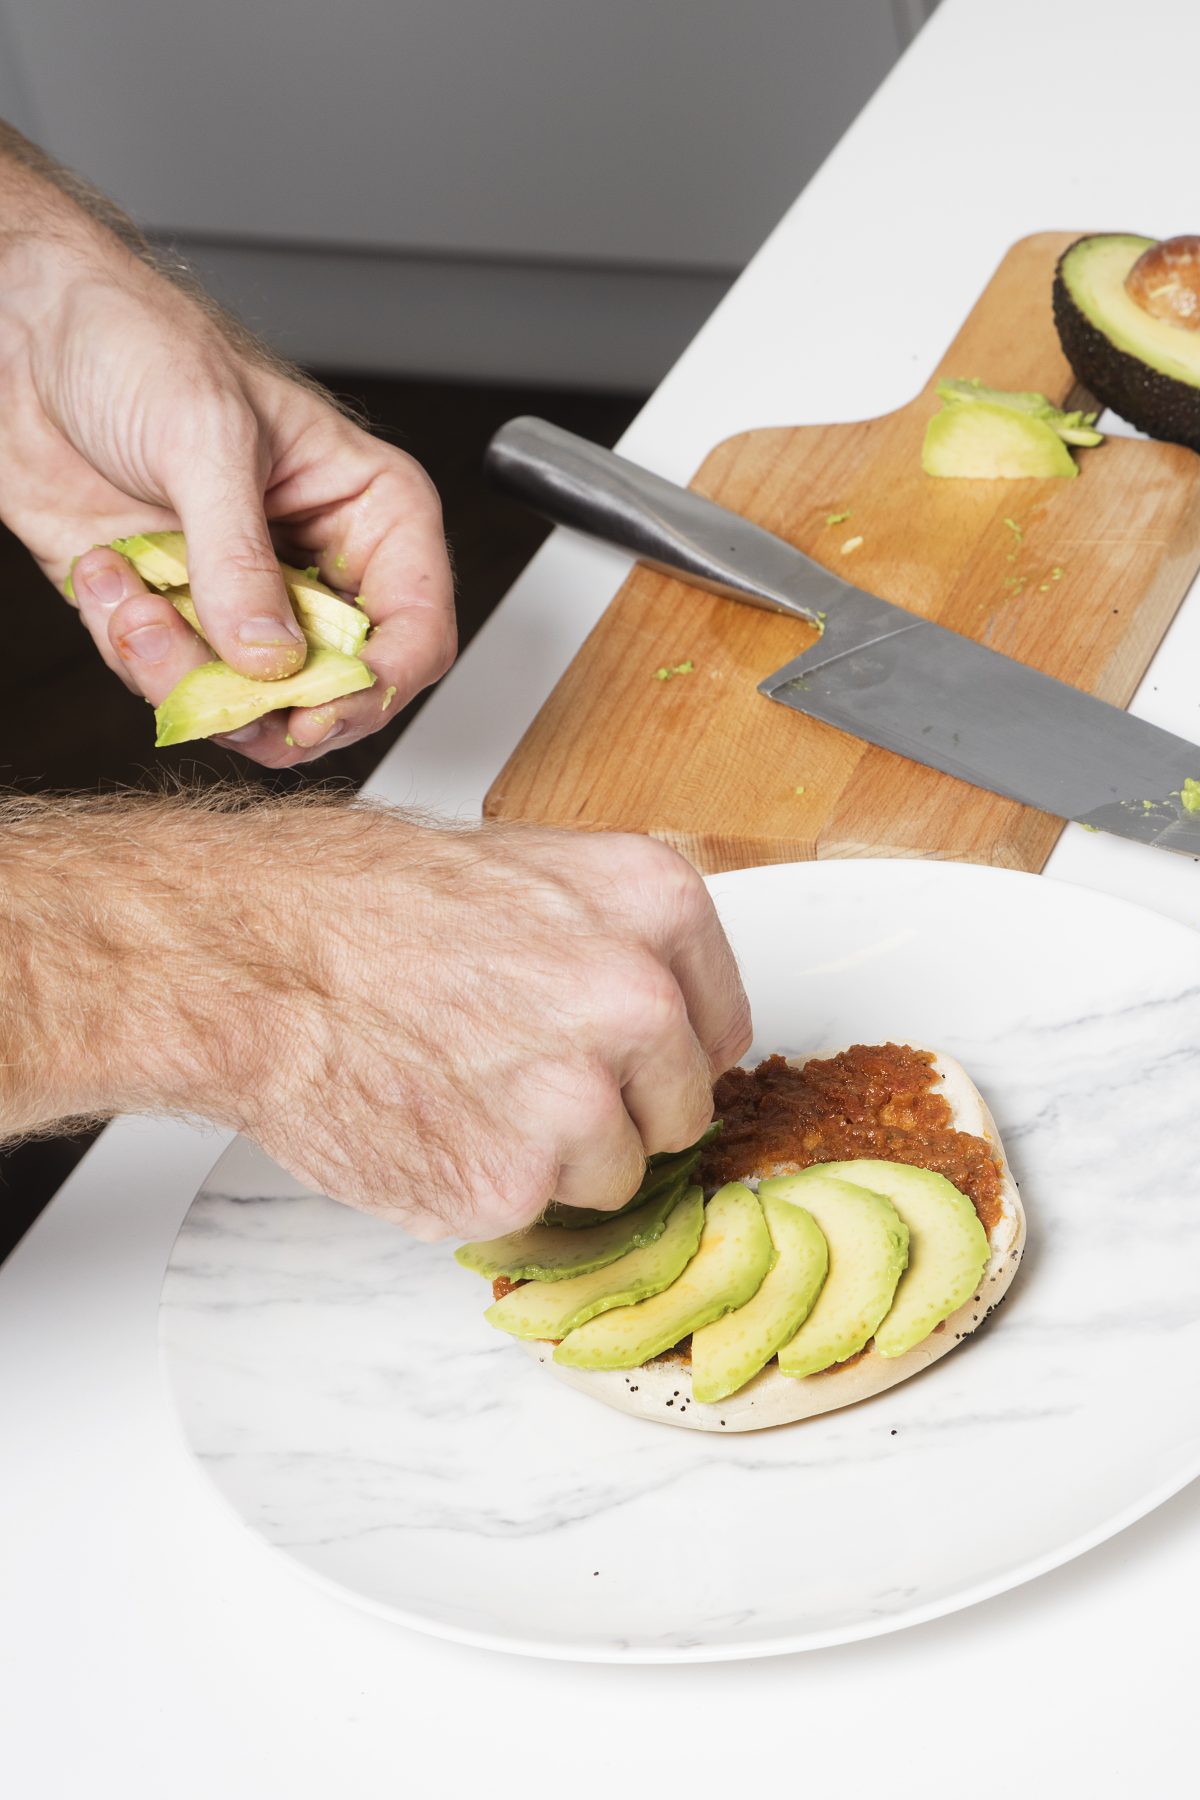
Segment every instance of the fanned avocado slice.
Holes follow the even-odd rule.
[[[624,1369],[637,1367],[733,1308],[741,1306],[756,1292],[774,1259],[773,1246],[757,1196],[743,1184],[733,1182],[720,1189],[706,1206],[702,1236],[695,1254],[678,1278],[665,1290],[638,1303],[611,1310],[570,1332],[556,1348],[553,1359],[561,1365],[589,1369]]]
[[[814,1305],[794,1336],[778,1349],[779,1368],[785,1375],[800,1377],[812,1375],[854,1356],[866,1346],[889,1310],[908,1257],[908,1231],[891,1203],[882,1195],[833,1176],[822,1166],[760,1183],[763,1198],[781,1198],[812,1212],[828,1244],[829,1272]]]
[[[362,660],[319,646],[310,650],[305,664],[295,675],[274,681],[257,681],[239,674],[221,661],[210,661],[189,672],[175,686],[156,710],[156,746],[163,747],[236,730],[268,713],[285,708],[318,706],[373,685],[375,677]]]
[[[942,1175],[918,1167],[877,1160],[862,1159],[822,1166],[830,1176],[874,1191],[888,1199],[909,1231],[909,1260],[890,1309],[874,1334],[874,1349],[887,1359],[902,1355],[922,1341],[973,1295],[989,1257],[989,1240],[971,1201]]]
[[[682,1175],[632,1211],[620,1213],[591,1228],[568,1232],[540,1224],[493,1239],[465,1244],[455,1251],[456,1261],[492,1281],[500,1275],[514,1281],[556,1282],[603,1269],[629,1252],[654,1242],[662,1235],[667,1219],[685,1189],[685,1179]]]
[[[794,1335],[808,1315],[826,1278],[829,1258],[826,1240],[814,1218],[805,1209],[760,1191],[760,1201],[777,1258],[755,1294],[739,1308],[693,1333],[691,1347],[693,1394],[698,1402],[713,1403],[743,1388]]]
[[[670,1288],[695,1256],[704,1225],[703,1192],[695,1186],[672,1200],[672,1210],[660,1237],[632,1250],[604,1267],[565,1280],[534,1281],[515,1288],[485,1311],[490,1324],[522,1339],[558,1340],[603,1312],[618,1308],[629,1308]]]
[[[1061,343],[1076,376],[1097,398],[1135,426],[1153,436],[1200,450],[1200,331],[1149,313],[1132,295],[1126,285],[1137,261],[1155,248],[1155,239],[1131,234],[1097,234],[1078,239],[1060,257],[1053,286],[1053,311]]]

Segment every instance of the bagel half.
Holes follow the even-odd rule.
[[[999,1216],[988,1232],[989,1256],[974,1296],[908,1353],[886,1360],[870,1345],[855,1358],[821,1373],[799,1378],[783,1375],[774,1359],[742,1389],[711,1406],[693,1399],[690,1361],[685,1354],[671,1353],[632,1370],[584,1371],[555,1363],[552,1344],[514,1339],[554,1377],[620,1411],[687,1429],[739,1433],[787,1424],[854,1404],[903,1382],[949,1352],[981,1324],[1007,1291],[1019,1266],[1026,1235],[1025,1215],[994,1119],[977,1088],[959,1062],[939,1052],[931,1052],[933,1067],[942,1078],[938,1091],[949,1105],[951,1116],[947,1127],[985,1140],[1000,1170]],[[779,1162],[770,1173],[791,1173],[798,1165]],[[794,1058],[795,1066],[804,1066],[811,1058]],[[748,1186],[757,1186],[757,1178],[749,1175]]]

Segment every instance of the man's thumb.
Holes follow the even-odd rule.
[[[242,479],[236,471],[200,469],[175,501],[187,539],[189,580],[196,609],[206,637],[223,660],[241,673],[261,679],[277,679],[295,673],[305,662],[307,646],[293,612],[267,529],[261,495],[251,471]]]

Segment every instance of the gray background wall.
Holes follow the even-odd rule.
[[[203,0],[0,0],[0,112],[116,196],[153,234],[177,243],[215,290],[290,355],[327,367],[635,387],[653,385],[870,95],[931,8],[933,0],[337,0]]]

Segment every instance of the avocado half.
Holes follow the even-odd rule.
[[[1155,239],[1129,234],[1098,234],[1077,239],[1058,260],[1053,289],[1053,312],[1062,347],[1078,379],[1105,405],[1148,435],[1200,451],[1200,332],[1150,315],[1128,293],[1125,282],[1137,260],[1154,245]]]

